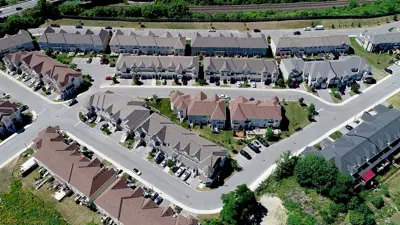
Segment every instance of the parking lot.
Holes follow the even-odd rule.
[[[251,159],[248,159],[244,157],[241,153],[239,153],[233,158],[236,160],[237,160],[239,166],[243,167],[250,163],[253,158],[258,157],[256,156],[260,153],[257,153],[254,151],[247,145],[242,149],[250,155]],[[268,147],[265,146],[260,143],[259,144],[260,147],[258,148],[260,152],[267,151],[268,151]]]
[[[107,76],[114,76],[115,72],[115,67],[112,68],[108,65],[104,65],[100,64],[100,58],[93,58],[91,63],[87,63],[87,58],[74,58],[71,62],[77,64],[77,68],[81,69],[81,72],[85,74],[89,74],[94,80],[93,85],[94,87],[98,87],[107,80],[105,80]]]

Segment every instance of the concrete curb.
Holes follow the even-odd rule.
[[[127,173],[133,177],[137,180],[142,183],[148,187],[150,187],[159,193],[174,204],[179,206],[183,209],[192,213],[199,214],[212,214],[220,212],[222,208],[207,210],[200,210],[189,207],[179,202],[170,196],[165,194],[164,192],[145,180],[139,176],[138,176],[131,171],[131,169],[123,167],[116,162],[112,160],[105,155],[98,151],[93,147],[89,145],[69,132],[65,131],[66,134],[79,143],[85,146],[96,154],[100,156],[102,158],[108,161],[117,167],[124,170]]]
[[[14,156],[10,158],[2,164],[0,165],[0,169],[7,165],[9,163],[22,153],[28,149],[34,144],[32,143],[31,143],[24,148],[17,152]]]

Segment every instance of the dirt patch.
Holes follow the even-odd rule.
[[[4,193],[9,191],[10,186],[12,179],[12,172],[18,162],[18,158],[20,157],[16,157],[16,158],[2,168],[0,170],[0,193]]]
[[[264,195],[260,200],[261,203],[268,211],[267,215],[263,218],[261,225],[272,225],[270,224],[279,225],[285,225],[287,220],[287,215],[286,210],[284,207],[280,198],[266,195]]]

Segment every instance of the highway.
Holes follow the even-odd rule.
[[[0,17],[2,18],[7,17],[11,15],[19,13],[27,9],[32,8],[37,4],[38,0],[29,0],[31,1],[26,1],[13,5],[11,5],[0,8],[1,14],[0,12]],[[61,0],[51,0],[48,2],[56,2]],[[19,7],[23,8],[21,10],[17,10],[15,9]]]

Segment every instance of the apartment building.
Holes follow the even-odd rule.
[[[270,100],[258,101],[260,100],[249,100],[242,96],[238,96],[230,101],[230,118],[233,131],[234,130],[250,129],[259,128],[266,128],[268,127],[279,128],[282,120],[282,107],[280,106],[278,98],[276,96]]]
[[[199,57],[195,56],[141,56],[126,54],[120,54],[120,55],[116,64],[116,68],[121,75],[121,78],[131,78],[135,76],[142,79],[181,79],[183,78],[188,80],[197,78],[199,69]]]
[[[296,82],[305,82],[310,86],[317,88],[343,87],[350,86],[353,81],[359,81],[364,77],[371,77],[372,69],[365,59],[358,56],[342,56],[337,60],[315,61],[303,61],[303,59],[293,58],[281,60],[280,69],[284,78],[287,79],[291,79]]]
[[[209,57],[205,57],[203,61],[204,65],[204,73],[206,80],[211,82],[218,81],[225,81],[229,83],[233,83],[237,81],[250,81],[270,83],[275,82],[279,76],[279,72],[275,60],[268,60],[248,58],[227,58]]]
[[[47,169],[54,178],[74,192],[82,196],[86,197],[87,201],[93,201],[111,184],[116,180],[116,171],[113,169],[101,166],[100,160],[96,158],[91,160],[80,154],[77,150],[80,146],[76,143],[68,144],[64,143],[64,138],[55,128],[50,126],[39,132],[38,136],[33,141],[33,147],[36,151],[33,156],[38,165]]]
[[[110,41],[110,48],[113,53],[124,53],[141,54],[150,55],[154,54],[159,55],[176,55],[185,56],[186,38],[182,37],[173,37],[168,31],[163,35],[159,37],[154,35],[152,32],[148,32],[147,35],[138,35],[132,31],[126,30],[117,29]]]
[[[98,28],[89,29],[87,28],[61,28],[47,27],[43,33],[37,41],[41,49],[48,50],[74,52],[92,52],[90,51],[99,52],[104,52],[108,45],[110,39],[109,32],[104,29]]]
[[[20,69],[22,73],[31,76],[34,80],[41,81],[45,84],[45,87],[55,91],[59,99],[66,99],[75,96],[78,89],[83,83],[82,74],[70,68],[66,65],[62,64],[55,60],[45,55],[38,51],[31,52],[18,52],[9,54],[3,58],[4,63],[11,71]]]
[[[7,34],[2,38],[0,40],[0,57],[4,56],[4,55],[20,51],[30,51],[35,49],[32,38],[28,32],[24,30],[20,30],[17,34],[13,35],[7,35]]]
[[[382,51],[395,50],[400,48],[400,33],[398,32],[394,32],[374,33],[366,31],[360,34],[356,39],[357,43],[363,47],[366,51],[371,52],[378,52]]]
[[[124,132],[122,133],[127,136],[133,135],[133,130],[147,118],[150,114],[149,109],[146,108],[146,104],[144,100],[132,97],[125,95],[120,95],[115,93],[111,91],[106,91],[102,92],[98,92],[89,97],[87,101],[84,106],[86,110],[89,117],[95,115],[108,123],[111,131],[119,130]]]
[[[220,98],[216,95],[209,97],[201,91],[196,94],[192,99],[190,95],[186,95],[179,91],[174,91],[170,96],[170,100],[171,110],[176,114],[178,118],[182,121],[187,118],[189,124],[204,125],[210,124],[213,129],[225,129],[226,123],[226,106],[225,108],[226,101]]]
[[[377,105],[372,112],[366,112],[361,116],[362,123],[349,132],[319,151],[312,147],[308,147],[302,154],[315,154],[333,162],[339,170],[352,176],[356,185],[362,183],[368,182],[390,165],[393,159],[393,156],[397,154],[400,148],[399,139],[400,141],[400,111],[396,109],[389,109],[381,105]]]
[[[295,36],[290,36],[272,37],[271,42],[271,47],[272,51],[275,56],[290,56],[294,55],[298,56],[325,53],[343,54],[347,52],[350,46],[350,38],[346,35],[333,35],[331,36],[313,36],[309,37]]]
[[[162,116],[154,112],[149,118],[142,123],[139,127],[135,129],[135,142],[140,143],[146,143],[146,146],[156,149],[167,157],[173,158],[181,162],[187,167],[192,169],[192,173],[199,175],[200,180],[208,186],[218,179],[218,175],[222,170],[226,161],[226,150],[216,144],[201,137],[197,134],[182,127]]]
[[[13,133],[17,131],[17,126],[22,124],[23,121],[21,113],[16,103],[13,103],[7,100],[1,100],[0,98],[0,136],[5,134],[8,133]]]
[[[191,54],[194,55],[219,56],[234,56],[238,55],[243,56],[266,56],[267,54],[268,44],[265,37],[204,37],[199,35],[192,37],[191,43]]]
[[[197,225],[200,221],[191,216],[186,217],[176,213],[170,206],[160,207],[149,198],[145,198],[141,195],[145,192],[142,187],[132,188],[127,186],[127,180],[123,177],[118,179],[108,187],[106,191],[97,198],[94,203],[95,203],[99,211],[110,217],[115,222],[120,225]]]

